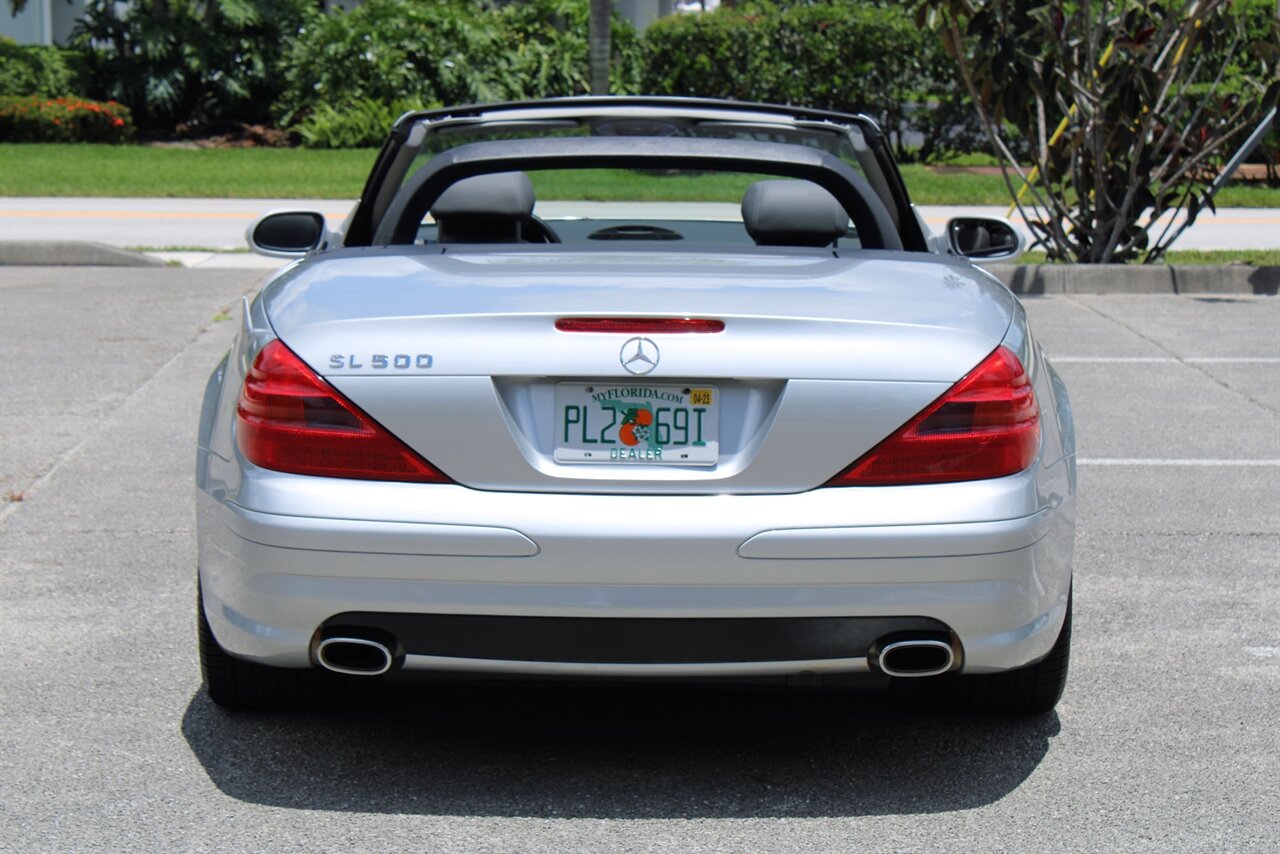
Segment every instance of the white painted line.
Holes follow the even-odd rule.
[[[1280,364],[1280,357],[1191,357],[1180,359],[1173,357],[1102,357],[1080,356],[1050,356],[1050,361],[1056,364],[1070,363],[1101,364],[1115,363],[1120,364],[1175,364],[1179,363],[1198,364]]]
[[[1176,459],[1154,458],[1077,458],[1077,465],[1110,466],[1164,466],[1209,467],[1223,466],[1228,467],[1280,467],[1280,459]]]
[[[1121,364],[1174,363],[1178,363],[1177,359],[1170,357],[1099,357],[1077,356],[1049,356],[1050,361],[1055,364],[1072,363],[1097,364],[1108,364],[1112,363]]]
[[[1280,658],[1280,647],[1274,646],[1261,646],[1257,647],[1243,647],[1244,651],[1250,655],[1261,658]]]

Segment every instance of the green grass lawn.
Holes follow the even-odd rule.
[[[1173,266],[1244,265],[1249,266],[1280,266],[1280,249],[1256,249],[1252,250],[1170,250],[1162,263]],[[1016,264],[1038,264],[1045,263],[1045,253],[1041,251],[1029,251],[1020,256]]]
[[[0,196],[216,197],[233,198],[357,198],[376,154],[376,150],[246,149],[190,149],[100,145],[0,144]],[[739,201],[744,188],[759,176],[717,174],[675,177],[622,170],[603,170],[593,173],[546,173],[534,176],[539,198],[606,200]],[[910,165],[902,169],[914,202],[929,205],[1007,205],[1010,197],[1000,175],[933,172],[926,167]],[[1226,187],[1214,201],[1221,207],[1280,207],[1280,189],[1238,184]]]
[[[186,149],[104,145],[0,144],[0,196],[198,197],[229,198],[331,198],[352,199],[359,196],[376,155],[376,150],[246,149]]]
[[[900,167],[913,202],[923,205],[1010,205],[1011,198],[1002,176],[970,173],[942,173],[931,171],[929,167],[909,164]],[[1244,207],[1255,208],[1280,207],[1280,188],[1271,188],[1254,183],[1239,182],[1226,185],[1214,198],[1215,205],[1221,207]]]

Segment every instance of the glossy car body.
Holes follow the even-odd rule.
[[[836,674],[918,676],[954,695],[981,683],[998,711],[1043,711],[1056,703],[1065,675],[1074,533],[1074,445],[1069,399],[1008,289],[923,228],[873,123],[864,117],[681,99],[569,99],[411,115],[398,122],[352,218],[245,304],[241,334],[205,389],[197,467],[202,639],[209,692],[226,706],[266,705],[291,695],[282,682],[312,670],[675,678],[806,678]],[[582,234],[563,243],[449,241],[447,190],[472,178],[570,167],[630,169],[642,174],[711,170],[768,175],[776,184],[747,194],[772,211],[742,210],[758,244],[685,241],[701,227],[721,234],[721,219],[694,225],[642,204],[540,206],[523,229]],[[1018,470],[988,478],[837,486],[839,476],[1001,352],[1013,355],[1039,410],[1033,445]],[[246,455],[246,382],[270,346],[303,365],[433,469],[444,483],[282,472]],[[626,396],[703,393],[716,402],[714,453],[685,436],[679,450],[714,462],[672,463],[673,447],[647,438],[649,459],[590,460],[593,443],[627,454],[624,442],[663,428],[673,444],[681,416],[656,404],[586,411],[605,388]],[[788,245],[807,212],[786,199],[798,180],[822,186],[840,206],[840,237],[825,245]],[[430,139],[477,127],[496,137],[449,146],[429,158]],[[588,127],[573,139],[537,137],[543,127]],[[804,145],[805,135],[847,146],[847,157]],[[713,125],[712,139],[655,132]],[[625,412],[628,423],[595,431],[601,414]],[[712,325],[691,333],[669,323],[690,319]],[[1013,678],[1036,688],[1010,700]],[[503,177],[492,192],[525,192]]]

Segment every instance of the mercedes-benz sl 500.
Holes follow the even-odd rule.
[[[934,236],[912,205],[880,129],[867,117],[793,108],[690,99],[582,98],[413,112],[396,122],[353,212],[340,226],[306,210],[264,215],[248,235],[258,252],[294,259],[244,306],[242,329],[208,381],[200,423],[197,474],[200,652],[208,694],[221,706],[245,708],[298,703],[328,679],[455,675],[884,684],[915,679],[926,697],[971,710],[1037,714],[1052,709],[1063,691],[1069,654],[1075,475],[1069,396],[1032,335],[1018,299],[980,265],[1016,256],[1023,238],[1004,220],[956,219]]]

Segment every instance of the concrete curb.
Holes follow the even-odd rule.
[[[164,260],[101,243],[77,241],[0,241],[0,266],[96,266],[119,267],[148,267],[165,266]]]
[[[1046,265],[992,265],[987,268],[1017,295],[1026,296],[1075,293],[1084,294],[1234,294],[1275,295],[1280,291],[1280,266],[1214,265],[1199,266],[1125,265]]]

